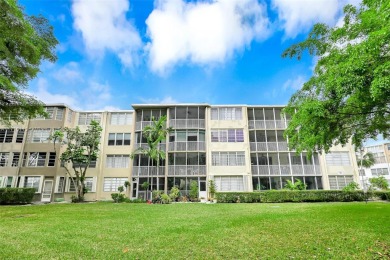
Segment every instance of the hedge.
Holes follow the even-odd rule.
[[[0,204],[24,204],[31,203],[32,200],[36,191],[34,188],[0,188]]]
[[[337,190],[309,190],[301,191],[279,190],[270,190],[272,191],[252,192],[216,192],[216,198],[218,203],[270,203],[293,202],[338,202],[363,201],[369,198],[376,197],[385,200],[390,198],[390,192],[382,192],[378,191],[372,192],[366,194],[362,191],[351,191],[349,192]]]

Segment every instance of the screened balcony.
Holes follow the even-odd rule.
[[[248,125],[249,129],[285,129],[287,126],[287,122],[291,119],[287,116],[286,118],[282,113],[282,108],[248,108]]]
[[[205,131],[203,130],[177,130],[169,134],[169,143],[168,150],[171,151],[205,151],[206,147],[205,140]]]
[[[157,173],[157,167],[153,166],[133,166],[133,170],[132,175],[134,177],[138,177],[157,176],[164,176],[165,174],[165,166],[160,166]]]
[[[186,176],[206,176],[206,153],[196,152],[177,152],[175,153],[168,153],[168,176],[179,176],[177,175]]]
[[[171,107],[169,110],[169,126],[175,129],[201,129],[205,128],[205,107]]]
[[[153,119],[156,120],[165,115],[167,115],[166,109],[140,109],[136,110],[136,116],[135,131],[142,131],[144,127],[152,124]]]
[[[249,133],[250,147],[251,151],[288,151],[288,148],[287,141],[283,136],[283,131],[281,130],[257,130],[255,131],[250,131]]]
[[[141,147],[145,149],[146,149],[150,146],[148,146],[146,138],[143,136],[142,132],[137,132],[139,133],[135,133],[135,149]],[[158,147],[160,150],[165,151],[166,149],[166,145],[165,140],[164,142],[159,144]]]

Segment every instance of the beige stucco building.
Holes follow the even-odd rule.
[[[33,187],[37,189],[36,200],[52,201],[56,198],[64,198],[69,200],[75,189],[57,158],[63,148],[48,141],[49,135],[58,128],[78,126],[85,130],[91,120],[99,121],[103,128],[99,158],[87,172],[86,184],[89,191],[86,195],[86,200],[109,200],[113,192],[126,181],[131,182],[131,189],[126,191],[130,198],[145,198],[147,192],[140,186],[147,181],[151,184],[149,189],[158,189],[168,191],[176,184],[184,195],[189,189],[190,180],[196,180],[199,185],[199,197],[207,197],[207,181],[213,178],[219,191],[248,191],[274,189],[282,189],[288,180],[293,181],[299,179],[306,183],[308,189],[340,189],[352,181],[358,182],[356,159],[352,145],[334,147],[329,154],[314,154],[310,159],[305,153],[298,155],[289,149],[282,133],[290,119],[281,115],[282,106],[215,105],[201,104],[134,104],[133,110],[109,111],[76,111],[62,104],[47,105],[48,118],[38,118],[8,127],[0,125],[0,187]],[[175,129],[160,146],[167,152],[166,160],[162,161],[158,170],[147,156],[137,155],[132,161],[128,155],[138,147],[147,145],[142,135],[142,128],[151,123],[152,118],[158,118],[163,115],[167,115],[167,125]]]

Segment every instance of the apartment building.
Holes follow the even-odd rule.
[[[369,183],[369,179],[373,177],[384,176],[390,184],[390,143],[382,143],[384,144],[374,145],[364,147],[364,152],[369,152],[373,154],[375,160],[375,164],[369,168],[364,168],[360,171],[362,172],[360,182],[362,186],[365,181],[365,185]],[[360,168],[360,165],[357,166]]]
[[[213,105],[205,104],[134,104],[133,110],[111,111],[76,111],[63,104],[53,104],[46,107],[49,118],[38,118],[8,127],[0,125],[0,187],[34,187],[37,191],[35,200],[52,201],[56,198],[64,198],[68,200],[74,194],[75,188],[57,158],[64,148],[47,140],[51,133],[59,128],[79,126],[84,131],[92,120],[99,121],[103,129],[99,156],[87,172],[86,184],[89,191],[86,195],[86,200],[106,200],[111,198],[110,194],[114,192],[128,180],[132,185],[126,192],[130,198],[145,198],[148,190],[162,190],[166,192],[177,185],[183,194],[187,194],[191,180],[198,181],[199,197],[207,197],[207,181],[213,178],[219,191],[250,191],[276,189],[282,189],[288,180],[294,181],[298,179],[306,183],[308,189],[340,189],[352,181],[358,182],[358,169],[352,145],[334,147],[329,154],[313,154],[310,158],[306,153],[298,154],[288,149],[287,141],[282,134],[290,119],[282,114],[282,106]],[[143,128],[164,115],[168,116],[166,124],[174,129],[160,146],[166,153],[166,159],[161,161],[158,170],[154,161],[143,155],[137,155],[132,161],[128,155],[138,147],[146,147],[146,141],[142,134]],[[146,189],[141,185],[149,181],[150,187]]]

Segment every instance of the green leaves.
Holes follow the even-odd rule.
[[[39,66],[44,59],[54,63],[56,60],[55,48],[58,42],[54,35],[53,28],[49,25],[48,20],[41,16],[28,16],[22,12],[22,8],[18,6],[16,0],[2,0],[0,3],[0,102],[0,121],[8,123],[12,120],[20,122],[27,118],[31,118],[40,115],[44,116],[43,103],[38,101],[33,97],[28,95],[23,92],[23,88],[27,86],[28,82],[35,77],[39,71]]]
[[[304,84],[303,88],[292,96],[284,112],[292,116],[292,120],[284,134],[289,138],[290,148],[295,149],[299,152],[306,150],[310,153],[319,150],[328,151],[330,147],[336,144],[347,144],[350,140],[358,147],[368,138],[374,138],[381,133],[386,139],[390,134],[390,1],[383,1],[365,0],[360,8],[349,6],[344,7],[345,16],[344,25],[340,27],[328,28],[322,24],[316,24],[306,40],[290,47],[281,56],[286,57],[297,57],[299,60],[306,50],[312,55],[317,55],[319,58],[312,77]]]

